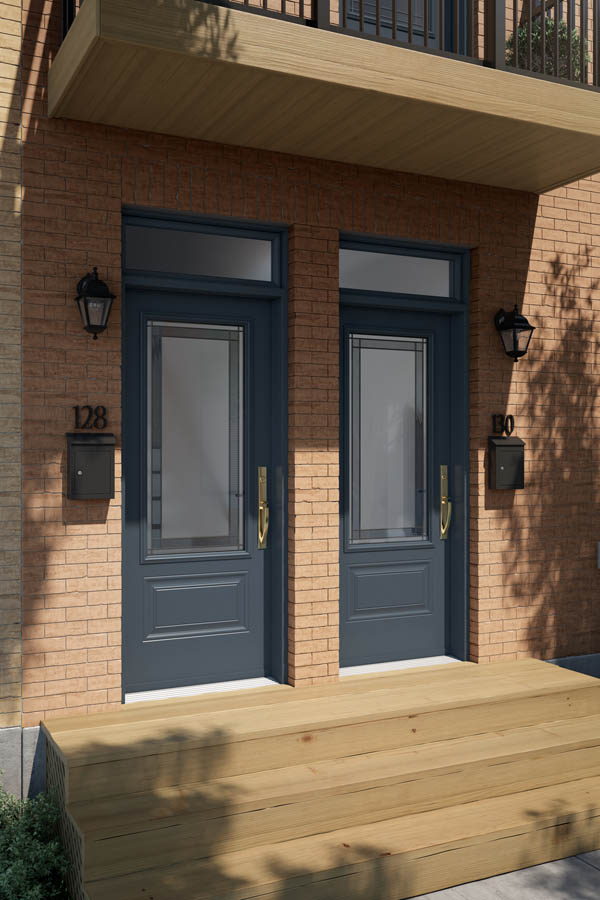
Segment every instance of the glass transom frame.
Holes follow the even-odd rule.
[[[349,339],[349,482],[350,544],[387,544],[408,541],[424,541],[428,539],[427,458],[427,338],[358,334],[350,334]]]
[[[244,524],[243,444],[244,396],[243,370],[244,328],[238,326],[156,321],[149,321],[147,327],[148,378],[147,391],[147,512],[146,549],[149,556],[177,556],[243,550],[245,545]]]

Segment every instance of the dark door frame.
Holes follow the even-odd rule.
[[[273,462],[269,490],[270,504],[278,527],[269,530],[271,563],[269,575],[271,599],[269,621],[265,621],[265,638],[270,640],[269,660],[266,673],[277,682],[287,683],[287,447],[287,420],[288,406],[287,383],[287,270],[287,227],[280,225],[241,221],[229,218],[206,217],[160,209],[124,207],[122,225],[123,257],[122,284],[122,353],[124,358],[126,337],[124,315],[128,291],[144,290],[165,291],[201,296],[232,297],[250,301],[254,299],[270,300],[273,343],[272,367],[275,374],[268,399],[273,417],[271,440]],[[272,278],[270,283],[237,279],[216,278],[126,270],[126,228],[130,223],[165,229],[183,229],[250,238],[270,238],[272,242]],[[130,401],[124,393],[124,364],[122,370],[122,435]],[[122,534],[125,535],[126,513],[125,467],[123,467],[122,496]],[[127,660],[123,651],[122,700],[124,696]],[[127,561],[123,552],[122,575]],[[128,450],[123,445],[122,454]]]
[[[447,580],[446,652],[460,660],[469,659],[469,297],[470,253],[468,248],[344,233],[340,235],[340,249],[373,250],[395,254],[449,260],[451,267],[450,298],[346,289],[340,289],[340,305],[394,310],[444,313],[450,317],[451,347],[451,372],[450,451],[452,460],[450,474],[451,493],[453,504],[453,522],[448,541],[447,558]],[[345,445],[345,408],[343,392],[340,392],[340,447]],[[340,514],[340,542],[343,549],[345,538],[344,515]],[[345,496],[344,466],[340,467],[340,497]],[[340,346],[340,359],[343,359],[343,347]]]

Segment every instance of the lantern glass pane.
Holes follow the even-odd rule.
[[[87,307],[86,298],[80,296],[77,301],[78,303],[80,314],[84,327],[87,328],[89,324],[88,313]]]
[[[512,328],[508,330],[502,330],[500,333],[506,354],[513,354],[515,347],[515,342],[514,337],[515,333]]]
[[[517,343],[517,347],[520,352],[526,352],[532,333],[530,329],[526,329],[522,330],[516,331]]]
[[[110,308],[110,304],[107,300],[92,298],[87,298],[87,311],[88,313],[89,325],[97,327],[101,327],[105,324],[107,308]]]

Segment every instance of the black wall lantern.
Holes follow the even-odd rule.
[[[495,324],[501,338],[506,354],[512,358],[515,363],[527,353],[532,334],[535,329],[524,316],[519,313],[517,305],[510,313],[501,308],[495,316]]]
[[[87,332],[93,335],[95,341],[98,335],[106,329],[112,305],[115,295],[111,293],[107,285],[98,278],[97,268],[94,267],[93,272],[85,275],[79,282],[77,288],[78,295],[76,299],[84,328]]]

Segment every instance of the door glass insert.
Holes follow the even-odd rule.
[[[148,420],[147,549],[150,555],[176,555],[237,550],[244,548],[243,506],[243,327],[151,322],[148,326]]]
[[[423,540],[427,538],[426,424],[426,367],[427,339],[351,334],[350,339],[350,413],[349,417],[350,437],[350,499],[351,543],[396,542],[400,540]]]

